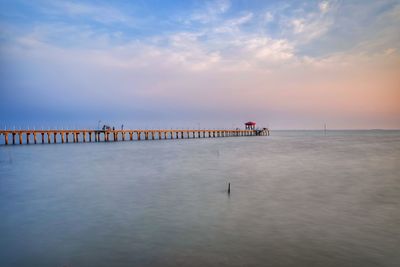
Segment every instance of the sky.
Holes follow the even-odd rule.
[[[322,129],[325,123],[329,129],[400,129],[400,0],[263,1],[225,0],[218,1],[156,0],[114,1],[0,0],[0,128],[83,128],[91,128],[104,124],[134,128],[222,128],[241,127],[249,119],[272,129]]]

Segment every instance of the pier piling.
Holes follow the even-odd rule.
[[[24,134],[26,139],[26,144],[30,144],[31,140],[31,135],[33,135],[33,143],[38,144],[37,135],[41,135],[41,143],[57,143],[57,135],[60,134],[60,143],[69,143],[69,135],[72,135],[72,140],[74,143],[85,142],[110,142],[110,136],[112,141],[125,141],[125,135],[129,133],[129,140],[153,140],[157,139],[160,140],[179,139],[214,138],[226,137],[249,136],[269,136],[269,131],[266,127],[261,130],[256,129],[248,130],[204,130],[190,130],[186,129],[164,130],[161,129],[157,130],[90,130],[86,129],[78,130],[0,130],[0,137],[4,135],[4,144],[6,145],[10,144],[10,137],[12,137],[12,144],[16,144],[16,135],[18,135],[19,144],[23,144]],[[82,138],[78,137],[82,134]],[[95,138],[91,138],[93,134]],[[48,137],[45,140],[45,135]]]

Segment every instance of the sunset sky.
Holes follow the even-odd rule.
[[[118,126],[124,123],[126,128],[171,128],[240,127],[244,121],[254,120],[261,126],[268,126],[274,129],[322,129],[325,122],[332,129],[400,128],[400,1],[384,0],[334,1],[147,1],[88,1],[12,0],[0,2],[0,127],[96,127],[99,121]]]

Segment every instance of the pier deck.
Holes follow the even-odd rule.
[[[148,130],[139,129],[133,130],[99,130],[81,129],[79,130],[0,130],[0,136],[4,136],[4,145],[13,144],[63,143],[94,142],[125,141],[139,140],[172,139],[206,138],[227,137],[252,136],[269,136],[269,129],[255,130],[221,130],[211,129],[207,130],[203,129],[196,130],[182,129],[168,130],[164,129]]]

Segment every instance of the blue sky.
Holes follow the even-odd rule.
[[[289,128],[318,129],[326,123],[332,128],[400,128],[400,57],[400,1],[387,0],[377,1],[128,1],[16,1],[0,1],[0,123],[10,127],[96,127],[98,120],[117,125],[123,123],[131,128],[142,127],[224,127],[239,126],[243,121],[254,120],[274,128]]]

